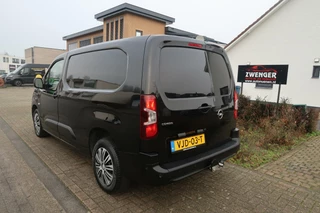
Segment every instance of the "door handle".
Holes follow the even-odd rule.
[[[197,109],[204,114],[208,113],[211,109],[216,108],[214,106],[210,105],[204,105],[204,104]]]

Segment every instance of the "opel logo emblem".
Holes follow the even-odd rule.
[[[221,120],[222,119],[224,115],[222,110],[220,109],[217,113],[218,118]]]

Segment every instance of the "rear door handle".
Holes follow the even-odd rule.
[[[209,112],[213,107],[214,109],[214,106],[208,105],[203,105],[205,106],[200,106],[198,109],[199,111],[205,114]]]
[[[210,105],[207,106],[201,106],[198,108],[199,110],[204,109],[208,109],[209,108],[210,109],[214,107]]]

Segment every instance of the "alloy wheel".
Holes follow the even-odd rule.
[[[101,147],[96,151],[95,156],[95,168],[98,179],[101,184],[109,186],[114,178],[114,171],[113,162],[111,156],[107,150],[103,147]]]
[[[21,86],[22,84],[23,83],[19,80],[18,79],[15,83],[16,86]]]
[[[40,124],[41,126],[40,121],[39,115],[36,111],[34,114],[34,125],[37,135],[41,134],[40,133],[40,129],[41,128]]]

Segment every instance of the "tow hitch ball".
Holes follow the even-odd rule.
[[[224,165],[224,161],[221,161],[217,164],[216,165],[213,161],[211,164],[209,168],[209,170],[213,172],[218,170],[222,168]]]

